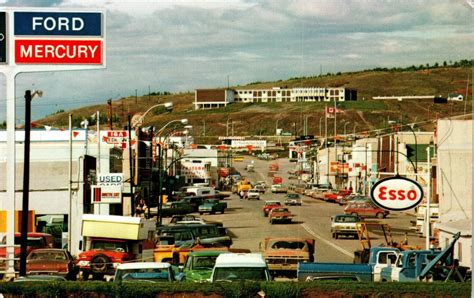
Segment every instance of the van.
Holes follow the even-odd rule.
[[[271,276],[266,263],[261,253],[223,253],[218,256],[211,275],[211,282],[228,281],[240,281],[244,280],[261,281],[271,281]]]

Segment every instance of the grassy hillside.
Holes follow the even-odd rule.
[[[456,115],[471,111],[472,93],[470,89],[468,102],[451,102],[447,104],[434,104],[432,100],[408,100],[400,102],[393,100],[378,101],[372,100],[372,96],[395,95],[442,95],[446,97],[448,93],[457,92],[465,95],[468,75],[471,71],[471,67],[447,67],[426,70],[410,71],[369,71],[303,78],[296,78],[285,81],[254,83],[244,86],[237,86],[236,89],[250,88],[255,89],[277,87],[333,87],[340,86],[357,89],[358,93],[358,101],[340,103],[340,107],[344,112],[338,115],[338,133],[349,133],[388,127],[388,120],[395,120],[402,123],[418,122],[421,129],[432,130],[432,124],[423,122],[431,119]],[[274,135],[276,126],[294,134],[302,134],[304,119],[307,118],[309,134],[319,135],[320,131],[324,134],[324,108],[327,103],[285,103],[233,104],[223,109],[199,111],[193,111],[194,92],[162,96],[140,96],[136,102],[134,97],[121,98],[113,101],[114,128],[123,128],[126,124],[128,112],[132,115],[138,112],[143,112],[153,105],[170,101],[174,102],[174,110],[170,113],[149,113],[146,117],[144,126],[153,125],[160,127],[174,119],[188,118],[193,128],[193,136],[208,138],[226,134],[227,130],[226,124],[229,123],[228,131],[231,136],[233,126],[234,135]],[[102,105],[90,106],[49,116],[35,122],[56,127],[67,127],[68,113],[72,112],[75,124],[99,110],[104,117],[101,121],[105,125],[108,107],[106,103]],[[329,136],[333,131],[333,123],[330,119]]]

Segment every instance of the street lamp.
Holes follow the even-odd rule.
[[[31,92],[31,90],[25,90],[25,126],[24,149],[24,162],[23,185],[22,215],[21,230],[20,253],[20,276],[25,276],[26,274],[27,241],[28,228],[29,194],[29,184],[30,162],[30,142],[31,120],[31,101],[35,96],[42,97],[43,93],[42,91],[37,91]],[[69,218],[71,215],[69,213]]]
[[[417,159],[418,161],[417,154],[417,138],[416,134],[414,130],[415,123],[410,123],[412,124],[408,124],[407,126],[413,134],[415,143],[415,166],[414,173],[417,174]],[[417,175],[415,179],[417,180]]]
[[[165,103],[154,105],[147,110],[142,114],[135,114],[133,118],[132,119],[132,124],[133,128],[139,127],[143,125],[143,121],[145,116],[153,109],[160,106],[164,106],[165,107],[167,111],[171,111],[173,108],[173,104],[172,102],[168,102],[166,103]]]
[[[346,136],[346,129],[347,125],[351,122],[348,121],[346,123],[345,121],[344,128],[344,139]]]
[[[160,137],[165,128],[167,128],[170,124],[178,122],[182,125],[187,125],[188,123],[188,119],[185,118],[181,119],[173,120],[167,123],[161,128],[158,131],[158,132],[157,136]]]

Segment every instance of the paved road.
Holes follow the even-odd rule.
[[[308,197],[303,197],[303,206],[292,206],[288,208],[296,215],[293,224],[279,224],[271,225],[261,211],[264,200],[277,199],[283,202],[284,194],[272,194],[268,189],[265,194],[261,196],[261,200],[255,201],[241,200],[237,195],[233,195],[227,199],[228,209],[224,215],[205,215],[203,218],[222,221],[225,227],[229,228],[234,237],[234,248],[247,248],[253,251],[259,251],[259,244],[265,237],[280,236],[293,236],[316,239],[316,245],[315,260],[323,262],[352,262],[354,250],[360,249],[360,242],[356,239],[348,238],[335,240],[331,238],[330,227],[330,216],[343,213],[343,207],[333,203],[326,202]],[[279,174],[284,178],[284,184],[288,184],[288,179],[285,173],[294,166],[288,160],[266,161],[246,157],[243,162],[236,163],[233,165],[253,182],[262,180],[271,185],[271,178],[267,177],[268,164],[276,161],[280,167]],[[395,241],[402,241],[405,232],[409,232],[409,243],[423,245],[424,241],[408,230],[410,223],[414,218],[404,213],[399,212],[390,214],[384,221],[392,226],[392,235]],[[244,166],[254,160],[255,173],[246,173]],[[384,242],[383,237],[380,232],[372,242],[373,245],[378,245]]]

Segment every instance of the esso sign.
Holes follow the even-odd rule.
[[[423,191],[420,185],[414,181],[403,177],[391,177],[379,181],[372,187],[371,196],[372,201],[378,206],[384,209],[395,211],[401,211],[413,208],[422,202],[423,195]]]

